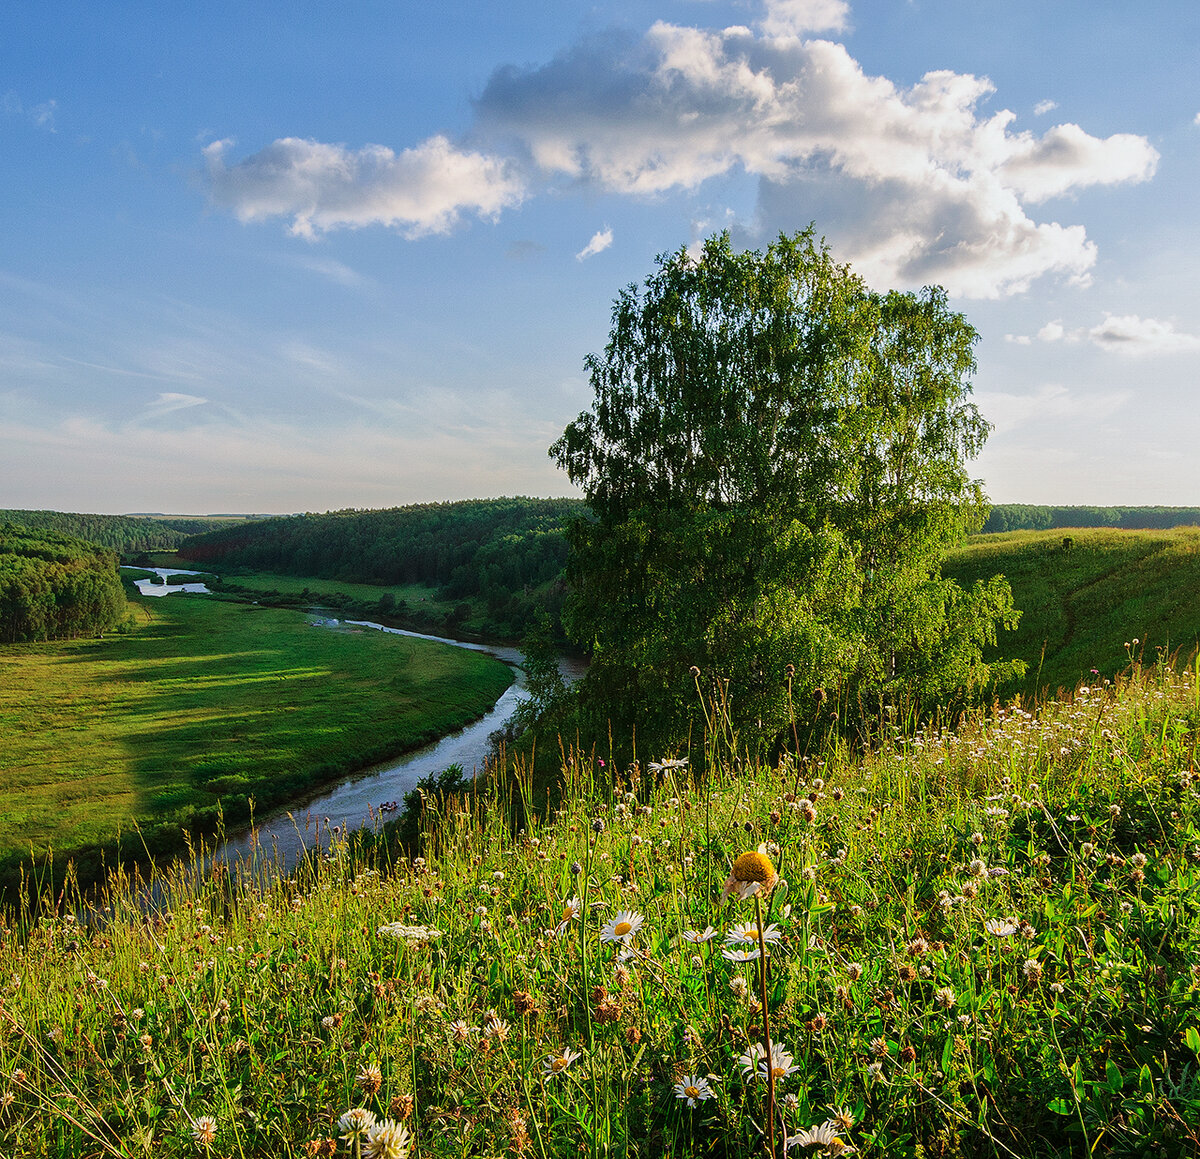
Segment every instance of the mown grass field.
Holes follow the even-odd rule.
[[[1015,606],[1023,612],[1017,630],[1000,634],[999,655],[1027,660],[1030,672],[1019,689],[1025,693],[1072,688],[1096,674],[1110,676],[1127,667],[1133,654],[1154,660],[1160,648],[1187,657],[1200,645],[1200,528],[1186,527],[1160,531],[1089,529],[1004,533],[975,537],[968,545],[949,554],[943,572],[965,586],[996,573],[1005,574],[1012,585]],[[1063,548],[1064,536],[1072,540],[1070,549]]]
[[[865,1159],[1176,1157],[1200,1155],[1200,669],[1134,668],[1125,679],[1097,683],[1031,711],[974,712],[952,730],[891,731],[865,754],[831,740],[822,750],[751,768],[722,748],[718,705],[709,706],[715,729],[684,763],[607,768],[591,754],[569,754],[562,808],[515,831],[503,822],[513,801],[495,780],[445,802],[420,858],[401,858],[343,841],[287,879],[245,871],[205,879],[182,867],[160,878],[162,907],[148,918],[121,879],[79,921],[69,898],[0,929],[0,1153],[28,1159],[235,1157],[640,1157],[861,1156]],[[765,887],[753,898],[722,890],[747,851]]]
[[[233,819],[244,816],[251,796],[262,810],[316,784],[425,742],[484,714],[512,680],[508,669],[493,658],[441,645],[361,630],[315,628],[300,613],[175,594],[165,598],[130,601],[140,622],[132,633],[98,639],[6,646],[0,659],[0,866],[30,851],[55,850],[57,855],[112,841],[119,827],[129,831],[133,822],[167,839],[181,828],[213,821],[218,802]]]

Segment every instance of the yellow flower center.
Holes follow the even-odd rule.
[[[627,921],[622,921],[615,924],[614,931],[617,937],[622,937],[628,935],[632,928],[632,924]]]
[[[563,1069],[567,1064],[565,1058],[559,1057],[552,1060],[552,1071],[556,1073]]]
[[[685,1088],[684,1092],[687,1097],[692,1099],[696,1099],[700,1097],[700,1092],[698,1088],[694,1086],[689,1086]]]
[[[755,851],[745,853],[738,857],[733,866],[733,877],[740,882],[758,882],[766,885],[774,881],[776,874],[775,868],[769,858],[763,853]]]

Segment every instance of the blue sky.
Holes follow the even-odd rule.
[[[290,512],[508,494],[571,494],[545,449],[592,398],[581,361],[604,344],[615,292],[652,271],[655,257],[724,228],[753,248],[814,221],[835,251],[880,290],[940,282],[981,334],[974,397],[996,429],[973,469],[996,502],[1200,505],[1200,7],[1189,0],[1140,4],[1033,0],[687,0],[429,5],[403,2],[174,4],[9,2],[0,61],[0,506],[90,511]]]

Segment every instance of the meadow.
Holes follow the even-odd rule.
[[[1155,660],[1160,649],[1185,659],[1200,646],[1200,527],[1181,527],[1167,530],[1071,529],[1051,531],[1022,531],[978,536],[948,554],[942,571],[964,586],[1001,572],[1009,579],[1021,617],[1017,630],[1002,633],[996,653],[1025,660],[1030,666],[1025,680],[1001,692],[1008,694],[1070,689],[1096,675],[1111,675],[1127,666],[1132,654]]]
[[[129,879],[113,878],[106,896],[80,911],[69,894],[11,919],[0,937],[0,1152],[31,1159],[67,1156],[753,1156],[1183,1156],[1200,1151],[1200,806],[1195,755],[1200,729],[1200,668],[1133,664],[1120,679],[1087,685],[1037,707],[974,712],[951,731],[885,726],[865,752],[836,740],[758,768],[741,765],[711,704],[709,735],[686,757],[616,769],[604,755],[566,752],[562,805],[516,830],[505,824],[529,787],[492,778],[436,808],[420,857],[389,853],[387,842],[342,841],[286,879],[262,863],[206,880],[185,865],[160,874],[161,910],[143,914]]]
[[[0,865],[11,874],[19,859],[53,850],[61,871],[72,854],[92,873],[98,856],[120,839],[123,850],[182,848],[182,830],[213,829],[221,812],[229,823],[248,818],[251,797],[260,812],[334,778],[427,742],[484,714],[512,681],[511,670],[494,658],[429,642],[352,629],[317,628],[296,612],[182,595],[130,601],[137,622],[126,635],[5,647],[0,692],[0,775],[6,789],[0,801]]]

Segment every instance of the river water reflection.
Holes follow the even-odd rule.
[[[255,850],[290,870],[303,850],[328,845],[335,826],[343,833],[392,819],[396,814],[380,814],[380,804],[398,802],[402,808],[404,795],[426,776],[439,773],[457,763],[468,776],[481,770],[488,754],[490,734],[504,726],[526,695],[522,652],[512,647],[478,644],[391,628],[370,621],[343,621],[345,625],[423,639],[492,654],[515,669],[515,681],[483,718],[422,748],[357,773],[303,801],[256,820],[253,830],[231,831],[216,855],[231,864],[246,859]],[[578,679],[585,669],[584,662],[562,656],[559,666],[568,684]],[[313,620],[314,628],[342,626],[335,620]]]

